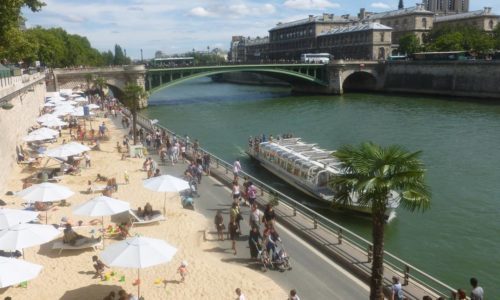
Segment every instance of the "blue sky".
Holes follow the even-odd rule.
[[[206,50],[207,46],[228,49],[231,36],[235,35],[252,36],[265,36],[270,28],[279,22],[301,19],[310,14],[333,13],[337,15],[348,14],[357,14],[362,7],[375,12],[397,9],[398,0],[228,0],[44,0],[47,4],[41,12],[35,13],[25,10],[24,15],[27,19],[27,26],[61,27],[72,33],[87,36],[93,46],[101,50],[113,49],[115,43],[120,44],[132,58],[140,58],[140,49],[144,49],[144,58],[152,57],[157,49],[169,54],[198,50]],[[471,10],[481,9],[485,6],[493,7],[493,12],[500,13],[500,0],[471,0]],[[405,1],[405,7],[413,6],[421,0]]]

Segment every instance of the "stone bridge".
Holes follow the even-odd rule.
[[[294,91],[301,92],[335,94],[341,94],[346,90],[375,90],[381,87],[379,77],[379,63],[372,61],[333,61],[330,65],[311,64],[271,64],[203,66],[147,69],[142,65],[105,68],[66,69],[55,69],[46,81],[50,89],[57,90],[63,88],[86,87],[86,75],[91,74],[103,77],[110,88],[116,95],[120,95],[126,84],[132,82],[145,87],[150,93],[154,93],[165,88],[196,78],[232,72],[249,72],[263,74],[289,83]],[[142,106],[147,106],[147,102],[143,101]]]

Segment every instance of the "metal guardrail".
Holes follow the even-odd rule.
[[[346,228],[338,224],[281,192],[276,190],[267,184],[247,173],[241,172],[245,176],[246,176],[261,190],[261,194],[266,193],[273,196],[280,203],[285,204],[293,209],[294,214],[301,214],[310,220],[314,227],[321,226],[330,231],[341,240],[344,240],[365,251],[370,262],[373,244],[369,241]],[[439,280],[407,262],[399,258],[390,252],[384,251],[384,263],[400,274],[403,279],[403,285],[407,285],[411,280],[440,296],[453,298],[453,293],[456,289]],[[176,133],[159,124],[153,124],[150,119],[137,113],[137,123],[142,127],[148,130],[153,131],[160,129],[171,135],[175,135]],[[209,154],[211,157],[211,164],[215,164],[217,167],[222,166],[226,171],[226,173],[232,174],[233,166],[219,157],[201,148],[198,151],[202,154]],[[176,135],[179,140],[186,142],[184,137]],[[125,109],[125,114],[130,116],[129,112]],[[190,142],[190,149],[194,145]]]

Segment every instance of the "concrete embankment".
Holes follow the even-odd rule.
[[[384,65],[382,77],[382,92],[400,92],[452,96],[500,99],[500,61],[471,60],[469,61],[426,61],[404,62],[391,62]]]
[[[34,121],[38,115],[41,107],[43,105],[46,93],[45,83],[39,80],[39,83],[33,84],[26,90],[21,93],[13,92],[10,102],[14,106],[10,109],[0,109],[0,127],[2,132],[0,136],[0,190],[3,190],[7,178],[11,171],[13,166],[16,162],[16,146],[23,143],[22,139],[26,134],[29,127],[34,125]],[[10,97],[6,94],[5,98]]]

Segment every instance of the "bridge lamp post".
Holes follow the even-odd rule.
[[[143,63],[143,49],[140,49],[141,55],[141,63]]]

